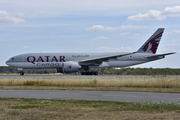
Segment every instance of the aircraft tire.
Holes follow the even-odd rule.
[[[94,75],[98,75],[98,72],[94,72]]]
[[[90,72],[86,72],[86,75],[90,75]]]
[[[81,75],[98,75],[98,72],[82,72]]]
[[[24,72],[20,72],[20,75],[23,76],[24,74]]]

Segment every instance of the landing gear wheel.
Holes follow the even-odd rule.
[[[20,75],[23,76],[24,74],[24,72],[20,72]]]
[[[81,75],[98,75],[98,72],[91,72],[87,71],[89,72],[82,72]]]
[[[94,75],[98,75],[98,72],[94,72]]]
[[[86,75],[90,75],[90,72],[86,72]]]
[[[94,73],[93,72],[89,72],[89,75],[93,75]]]

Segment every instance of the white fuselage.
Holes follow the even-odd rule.
[[[116,53],[27,53],[29,54],[24,54],[15,56],[9,59],[6,63],[7,65],[19,68],[29,69],[44,68],[58,68],[62,67],[62,63],[65,63],[70,61],[77,62],[77,63],[81,60],[83,60],[100,57],[102,56],[109,55],[118,54]],[[153,59],[152,60],[144,58],[153,54],[143,53],[135,53],[135,54],[123,56],[124,57],[117,57],[116,59],[112,59],[105,62],[101,62],[103,63],[94,67],[125,67],[139,64],[152,61],[155,60],[160,59],[162,58]],[[90,66],[89,64],[88,66]]]

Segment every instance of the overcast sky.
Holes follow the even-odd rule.
[[[0,2],[0,66],[5,66],[5,61],[11,57],[16,55],[25,53],[56,52],[123,52],[130,52],[138,50],[147,39],[159,28],[165,28],[165,31],[160,43],[157,53],[176,52],[178,53],[176,54],[168,56],[165,59],[156,61],[149,63],[133,66],[134,67],[138,67],[147,68],[151,67],[156,68],[179,68],[180,50],[180,1],[178,0],[125,0],[4,0]]]

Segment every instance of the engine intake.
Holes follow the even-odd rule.
[[[76,62],[68,61],[69,62],[64,62],[62,63],[62,67],[58,68],[56,68],[57,73],[66,73],[77,72],[80,68],[81,70],[81,66]]]

